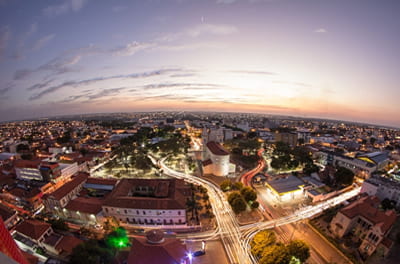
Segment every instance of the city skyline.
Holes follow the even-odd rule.
[[[396,116],[400,108],[397,103],[400,93],[396,86],[400,82],[396,70],[400,65],[396,51],[400,41],[398,12],[400,5],[397,1],[341,1],[327,2],[307,0],[301,1],[275,0],[153,1],[87,1],[81,0],[25,2],[2,0],[0,4],[0,83],[1,121],[67,114],[161,110],[191,110],[247,112],[339,119],[400,127],[400,122]]]

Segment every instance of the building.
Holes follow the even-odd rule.
[[[39,160],[32,161],[30,160],[16,160],[14,164],[17,177],[17,179],[24,180],[33,180],[42,181],[43,177],[40,170],[40,165],[41,161]]]
[[[186,202],[191,194],[191,188],[187,186],[183,180],[173,179],[122,179],[105,201],[103,205],[103,215],[114,217],[122,222],[139,225],[186,225],[187,221],[186,214]]]
[[[392,243],[387,237],[387,236],[396,220],[397,216],[394,210],[383,211],[379,209],[380,201],[376,196],[365,196],[353,202],[340,210],[330,223],[330,230],[336,237],[341,238],[348,234],[352,234],[352,237],[360,242],[359,251],[364,257],[367,257],[374,253],[378,247],[382,249],[384,254],[388,252]]]
[[[377,196],[381,200],[387,199],[392,200],[396,202],[396,207],[400,210],[400,182],[395,180],[383,177],[371,177],[363,182],[361,190],[361,193],[366,193],[372,196]]]
[[[357,176],[366,179],[370,177],[377,169],[376,164],[358,158],[354,158],[338,154],[332,151],[328,151],[320,150],[322,151],[317,151],[313,154],[313,158],[318,160],[318,162],[324,165],[332,165],[336,167],[339,166],[344,167],[352,171]]]
[[[59,215],[60,210],[62,210],[72,199],[76,197],[81,190],[89,175],[85,173],[78,173],[73,179],[62,186],[53,192],[44,196],[43,197],[45,207],[48,212],[52,212]]]
[[[275,136],[275,141],[278,142],[280,141],[288,144],[293,147],[296,146],[297,146],[298,139],[298,135],[295,133],[276,133]]]
[[[13,235],[15,240],[32,248],[42,247],[52,254],[58,255],[67,256],[71,254],[73,248],[83,242],[83,241],[77,238],[70,236],[65,236],[54,232],[50,224],[41,221],[35,220],[26,220],[17,226]]]
[[[218,143],[214,142],[207,142],[204,155],[204,160],[202,164],[203,166],[203,174],[212,174],[216,176],[228,176],[229,173],[235,171],[234,165],[230,163],[230,154],[223,146]]]
[[[173,238],[165,238],[163,231],[159,230],[151,230],[146,233],[146,237],[134,237],[132,240],[132,248],[130,252],[128,257],[127,264],[152,264],[157,263],[180,264],[187,264],[191,263],[187,252],[186,247],[179,239]]]
[[[19,218],[16,211],[9,208],[1,203],[0,204],[0,217],[2,218],[7,229],[10,229],[18,222]]]
[[[305,184],[303,181],[296,177],[292,175],[290,175],[290,176],[266,181],[265,184],[276,198],[277,200],[282,201],[288,201],[299,198],[304,197],[304,192],[303,188]]]
[[[376,170],[380,170],[387,166],[389,162],[389,157],[388,152],[371,152],[373,153],[369,153],[358,155],[357,156],[358,159],[363,160],[370,163],[375,165],[376,166]]]

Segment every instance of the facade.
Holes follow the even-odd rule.
[[[381,200],[387,199],[392,200],[396,202],[396,207],[400,210],[400,182],[398,181],[382,177],[371,177],[363,182],[361,190],[361,193],[367,193],[368,195],[372,195],[376,196]]]
[[[203,165],[203,174],[212,174],[216,176],[227,176],[232,169],[230,169],[230,157],[229,152],[225,149],[219,143],[213,142],[208,142],[205,149]]]
[[[191,189],[185,184],[183,180],[173,179],[122,179],[105,201],[102,207],[104,216],[110,216],[115,218],[122,222],[138,225],[184,225],[187,223],[186,214],[186,203],[187,199],[191,194]]]
[[[318,160],[321,164],[326,165],[331,165],[344,167],[354,172],[357,176],[362,178],[367,179],[377,170],[376,164],[361,159],[349,157],[342,155],[329,151],[318,151],[314,153],[314,158]]]
[[[365,196],[360,199],[353,202],[340,210],[330,223],[330,231],[336,236],[340,238],[352,232],[354,238],[359,239],[361,243],[359,247],[359,250],[362,255],[366,257],[372,255],[378,247],[382,246],[386,254],[389,249],[384,245],[389,245],[387,236],[396,220],[397,217],[395,211],[391,210],[385,211],[381,211],[379,208],[380,200],[374,196]]]
[[[33,180],[42,181],[43,177],[40,170],[40,163],[41,161],[18,160],[14,164],[17,177],[17,179],[24,180]]]
[[[7,229],[9,229],[11,228],[18,222],[19,218],[16,211],[15,211],[0,203],[0,217],[2,218]]]
[[[280,141],[289,144],[291,146],[297,146],[298,136],[296,133],[276,133],[275,136],[275,141],[278,142]]]
[[[64,208],[72,199],[76,197],[81,190],[89,175],[85,173],[79,173],[73,179],[62,186],[55,191],[49,194],[47,194],[43,197],[45,208],[46,206],[47,211],[52,212],[58,214],[60,210]]]

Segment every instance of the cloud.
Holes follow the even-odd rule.
[[[52,5],[47,7],[42,10],[43,14],[48,17],[54,17],[62,15],[67,13],[71,11],[76,12],[80,11],[83,7],[88,1],[86,0],[67,0],[62,3],[57,5]]]
[[[121,87],[117,88],[111,88],[102,90],[98,93],[87,97],[91,100],[100,98],[110,96],[116,95],[120,93],[121,91],[126,89],[126,87]]]
[[[232,34],[238,32],[237,28],[231,25],[227,25],[205,24],[200,24],[196,26],[187,30],[186,34],[192,37],[197,37],[203,34],[222,35],[227,35]]]
[[[89,45],[89,46],[76,49],[69,50],[49,61],[41,65],[34,69],[21,69],[17,70],[14,74],[14,80],[21,80],[26,78],[32,74],[38,72],[43,71],[47,71],[51,72],[51,74],[55,75],[59,75],[68,72],[75,71],[71,67],[79,62],[82,58],[82,57],[100,53],[103,52],[94,45]]]
[[[0,27],[0,59],[4,53],[6,48],[8,44],[8,42],[10,38],[10,30],[8,26],[4,26]]]
[[[144,90],[162,89],[167,88],[178,88],[196,90],[211,89],[224,87],[224,86],[216,84],[196,83],[161,83],[159,84],[150,84],[142,86]]]
[[[37,42],[33,45],[32,50],[36,51],[37,50],[41,49],[43,47],[50,41],[55,37],[55,34],[51,34],[46,36],[45,36],[36,41]]]
[[[268,71],[230,71],[231,73],[235,73],[250,74],[265,75],[277,75],[277,73]]]
[[[29,100],[36,100],[41,98],[46,95],[47,95],[64,88],[71,87],[75,88],[81,86],[92,84],[97,82],[110,80],[115,79],[125,79],[134,78],[132,79],[141,78],[145,78],[164,74],[175,71],[179,71],[179,69],[162,69],[160,70],[150,71],[148,72],[136,73],[124,75],[117,75],[105,77],[98,77],[84,80],[76,81],[67,81],[60,84],[52,86],[34,95],[30,96]]]
[[[15,87],[15,84],[11,83],[9,83],[4,86],[6,87],[0,88],[0,101],[7,99],[9,97],[6,94],[12,89]]]
[[[29,27],[29,28],[26,32],[22,34],[17,42],[16,49],[14,53],[13,58],[18,59],[20,59],[24,57],[25,48],[27,40],[33,35],[37,32],[38,28],[37,23],[32,23]]]
[[[224,24],[208,24],[202,23],[189,28],[187,28],[180,32],[174,33],[169,33],[162,36],[155,41],[160,42],[169,42],[174,41],[178,39],[190,37],[195,38],[199,37],[203,35],[228,35],[233,34],[238,32],[238,30],[235,26]]]
[[[327,30],[323,28],[319,28],[319,29],[314,30],[314,33],[327,33],[328,31]]]
[[[8,92],[9,91],[14,87],[15,87],[15,84],[9,83],[3,88],[0,88],[0,95],[2,95]]]
[[[44,88],[50,84],[50,83],[54,81],[53,79],[45,81],[44,81],[40,83],[35,84],[27,88],[26,90],[30,91],[37,90]]]
[[[123,47],[121,47],[114,49],[111,51],[114,55],[121,56],[130,56],[138,52],[139,51],[155,47],[156,45],[156,43],[140,43],[135,41],[130,43],[129,43]]]

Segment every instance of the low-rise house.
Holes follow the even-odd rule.
[[[83,186],[87,179],[89,175],[85,173],[78,173],[73,179],[53,192],[44,196],[43,197],[44,203],[47,210],[49,212],[57,213],[59,209],[64,208],[72,199],[76,197],[78,193],[82,190]]]
[[[18,222],[19,218],[16,211],[0,203],[0,217],[2,218],[7,229],[9,229],[11,228]]]
[[[381,200],[387,199],[392,200],[396,202],[396,207],[400,210],[400,183],[399,181],[383,177],[378,176],[376,177],[372,177],[364,181],[361,189],[361,193],[367,193],[368,195],[372,195],[377,196]]]
[[[385,255],[390,249],[391,243],[387,236],[396,220],[397,216],[394,210],[383,211],[379,209],[380,201],[376,196],[365,196],[353,202],[340,210],[330,223],[330,229],[335,236],[341,238],[349,234],[360,243],[359,252],[365,257],[370,256],[378,247],[382,248]]]

